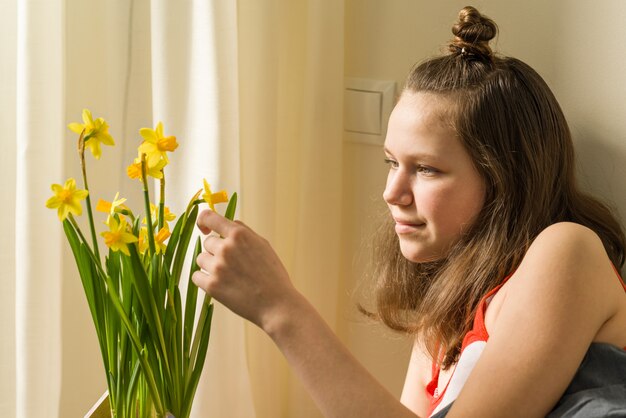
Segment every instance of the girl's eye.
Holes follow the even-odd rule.
[[[428,176],[431,176],[437,173],[437,170],[431,167],[425,166],[421,166],[421,165],[417,167],[417,171],[421,174]]]
[[[389,158],[385,158],[384,161],[387,164],[393,169],[398,168],[398,162],[394,160]]]

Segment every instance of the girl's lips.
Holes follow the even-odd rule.
[[[414,232],[420,229],[426,225],[423,223],[410,223],[398,221],[396,221],[395,228],[396,234],[410,233]]]

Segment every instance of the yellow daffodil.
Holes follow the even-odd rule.
[[[129,178],[142,180],[141,171],[141,157],[137,157],[132,164],[127,167],[127,174]],[[162,170],[168,162],[164,160],[159,160],[155,166],[151,166],[148,162],[147,171],[147,175],[154,178],[159,179],[163,178]]]
[[[170,210],[166,205],[164,208],[164,221],[169,222],[173,221],[176,217],[176,215],[170,212]],[[150,203],[150,206],[151,218],[153,222],[157,220],[158,220],[158,206],[154,204]],[[145,216],[142,221],[142,224],[146,224],[147,220]]]
[[[111,217],[108,224],[110,230],[100,234],[104,237],[105,243],[112,251],[120,251],[128,256],[130,255],[128,247],[129,243],[137,242],[139,239],[127,231],[127,223],[123,218],[119,222],[115,217]]]
[[[176,215],[170,211],[170,209],[166,206],[164,206],[164,219],[166,222],[170,222],[174,220],[176,217]],[[159,208],[155,205],[150,205],[152,210],[152,206],[154,206],[154,207],[155,217],[158,209]]]
[[[212,193],[210,186],[204,178],[204,189],[205,193],[201,197],[208,203],[211,210],[215,211],[214,204],[228,202],[228,197],[227,192],[223,190],[216,193]]]
[[[141,227],[140,232],[138,240],[138,245],[140,254],[144,254],[146,250],[147,250],[149,246],[148,239],[148,234],[147,227]]]
[[[101,155],[100,143],[110,146],[114,146],[114,141],[112,137],[108,132],[109,126],[103,118],[98,118],[94,120],[90,111],[86,109],[84,109],[82,114],[83,124],[77,123],[70,123],[68,126],[69,129],[79,134],[85,130],[84,134],[86,139],[85,146],[89,148],[96,159],[99,159]]]
[[[156,254],[165,253],[167,246],[164,241],[168,239],[171,235],[169,228],[167,224],[154,236],[156,248]],[[148,232],[147,227],[141,227],[140,233],[138,241],[139,252],[143,255],[149,246],[148,239]]]
[[[96,206],[96,210],[104,213],[108,213],[110,215],[107,219],[106,224],[108,224],[111,218],[116,212],[118,213],[122,210],[130,212],[130,210],[127,206],[123,204],[126,200],[125,198],[119,199],[118,200],[119,192],[114,196],[113,202],[109,202],[102,199],[99,200]],[[115,208],[119,208],[117,211]]]
[[[165,224],[165,226],[159,230],[159,232],[155,235],[154,240],[155,238],[156,252],[157,254],[161,253],[165,253],[167,247],[164,241],[168,239],[171,235],[169,228],[167,224]]]
[[[165,137],[163,133],[163,126],[161,122],[159,122],[154,130],[147,128],[140,129],[140,135],[144,138],[144,142],[139,147],[139,153],[141,154],[146,153],[149,167],[155,167],[160,160],[164,160],[166,165],[169,162],[166,154],[167,151],[172,152],[178,147],[175,136]]]
[[[82,211],[80,200],[85,199],[88,194],[88,190],[77,190],[75,180],[71,178],[67,180],[63,186],[59,184],[53,184],[51,188],[55,195],[46,201],[46,207],[53,209],[58,209],[58,216],[61,221],[65,220],[69,213],[72,213],[76,215],[81,215]]]

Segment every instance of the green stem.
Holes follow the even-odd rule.
[[[92,237],[94,252],[98,260],[100,260],[99,247],[98,249],[97,238],[94,225],[92,209],[88,183],[87,178],[86,167],[84,155],[84,143],[86,140],[81,136],[79,148],[79,153],[81,162],[81,166],[82,174],[84,185],[85,190],[87,190],[88,194],[86,197],[86,204],[89,223]]]
[[[111,301],[118,312],[121,320],[124,324],[131,341],[134,345],[138,356],[138,360],[141,364],[144,375],[157,410],[157,413],[163,414],[164,410],[162,401],[160,397],[160,392],[157,391],[157,386],[153,372],[148,363],[148,355],[142,345],[138,335],[134,329],[130,320],[126,314],[111,279],[107,276],[107,284],[109,288]]]
[[[145,205],[147,226],[148,238],[150,250],[152,255],[156,254],[156,248],[153,229],[152,224],[149,193],[147,178],[147,169],[146,154],[142,154],[141,159],[142,181],[143,185],[144,199]]]
[[[158,232],[164,227],[165,223],[164,219],[165,203],[165,180],[164,171],[165,170],[161,169],[160,190],[159,202],[158,217]],[[157,277],[161,277],[161,272],[163,260],[163,257],[158,257],[158,272],[159,272]],[[165,285],[169,287],[169,282]]]
[[[165,182],[164,171],[165,170],[161,169],[162,176],[160,180],[160,199],[159,203],[158,222],[158,230],[160,230],[164,227],[165,193]]]
[[[89,220],[94,250],[94,252],[97,258],[100,259],[99,249],[98,247],[96,234],[93,220],[93,216],[91,207],[91,203],[89,195],[87,195],[86,200],[87,211]]]

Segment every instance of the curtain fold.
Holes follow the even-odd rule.
[[[193,193],[202,188],[202,179],[206,178],[215,190],[224,188],[230,193],[240,191],[239,176],[237,45],[236,2],[225,0],[208,2],[200,1],[175,3],[167,0],[154,0],[151,4],[152,28],[152,71],[154,123],[163,121],[167,134],[176,133],[180,146],[171,156],[166,179],[166,198],[175,213],[182,213]],[[202,417],[207,416],[243,418],[255,417],[245,355],[244,322],[218,303],[215,310],[207,358],[191,416]]]
[[[0,152],[0,188],[4,193],[8,202],[3,208],[3,216],[0,216],[0,229],[3,233],[3,240],[0,240],[0,264],[2,268],[0,275],[0,285],[3,289],[0,293],[0,315],[3,319],[0,323],[0,331],[4,337],[0,339],[0,408],[8,416],[16,416],[15,400],[16,396],[15,338],[16,334],[15,323],[16,304],[15,279],[15,238],[16,234],[15,219],[16,205],[11,203],[16,194],[16,122],[17,58],[17,4],[13,2],[0,2],[0,16],[6,17],[0,27],[0,48],[3,58],[0,62],[0,124],[3,128],[3,136],[0,142],[3,152]]]
[[[242,219],[271,242],[285,264],[296,287],[310,299],[331,327],[336,328],[341,228],[341,173],[343,94],[343,1],[269,1],[239,0],[239,77],[242,204]],[[256,408],[258,417],[321,417],[320,413],[295,377],[289,371],[281,355],[268,338],[252,326],[248,326],[248,358]]]
[[[58,409],[61,367],[60,332],[61,254],[59,246],[50,244],[59,240],[62,233],[60,227],[47,223],[44,204],[50,188],[46,181],[47,175],[60,176],[63,162],[62,148],[54,145],[60,143],[64,133],[63,115],[64,83],[63,4],[61,0],[43,2],[17,2],[17,20],[15,146],[15,198],[10,200],[15,202],[15,302],[15,409],[17,417],[53,417]]]

